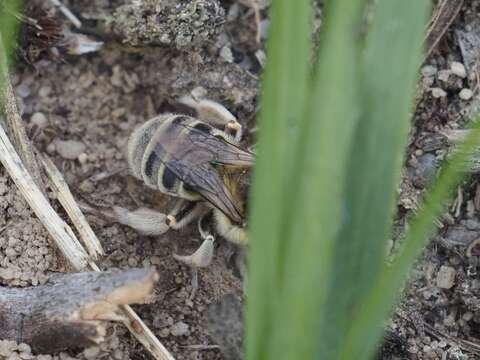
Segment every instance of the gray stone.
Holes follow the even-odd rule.
[[[174,336],[181,336],[188,335],[189,331],[189,327],[188,324],[185,323],[180,321],[172,325],[170,329],[170,333]]]
[[[436,283],[439,288],[445,289],[449,289],[453,287],[455,279],[456,274],[456,270],[454,268],[447,266],[441,266],[436,278]]]

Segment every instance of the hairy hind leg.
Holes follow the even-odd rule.
[[[191,96],[183,96],[177,101],[194,109],[196,111],[198,119],[220,128],[226,133],[231,136],[236,143],[240,142],[242,135],[242,126],[231,112],[222,105],[213,101],[205,99],[197,99]]]
[[[161,235],[170,229],[179,229],[187,225],[200,216],[205,212],[205,207],[203,203],[199,202],[193,202],[180,199],[172,211],[167,215],[158,211],[146,208],[142,208],[132,211],[122,207],[116,206],[113,207],[113,216],[115,220],[134,229],[143,235],[152,236],[156,236]]]
[[[211,214],[207,213],[198,219],[198,228],[201,238],[203,241],[200,247],[191,255],[183,255],[173,254],[174,258],[179,261],[188,266],[192,269],[192,291],[190,296],[190,300],[193,299],[198,289],[198,274],[199,268],[203,268],[209,266],[214,256],[214,245],[215,239],[213,235],[211,234],[210,229],[205,228],[203,223],[206,217],[207,217]]]

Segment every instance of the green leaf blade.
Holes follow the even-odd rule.
[[[426,2],[410,1],[386,1],[377,2],[374,19],[366,40],[366,45],[362,61],[362,114],[355,133],[355,137],[348,164],[346,179],[347,198],[345,208],[345,220],[336,242],[334,263],[338,264],[329,280],[329,299],[326,306],[330,310],[322,325],[319,355],[323,358],[337,358],[342,351],[342,343],[357,308],[372,286],[372,279],[376,278],[385,260],[386,241],[389,236],[401,166],[409,127],[409,111],[412,103],[417,71],[421,55],[422,31],[426,21]],[[372,323],[372,327],[380,325]]]
[[[284,248],[280,252],[281,270],[281,292],[274,301],[276,316],[273,327],[274,331],[268,354],[270,359],[311,359],[316,349],[318,324],[322,314],[322,305],[325,296],[324,281],[330,270],[330,255],[333,240],[341,221],[341,209],[344,187],[338,180],[344,175],[345,167],[343,163],[347,158],[355,122],[358,115],[358,89],[355,85],[358,74],[358,65],[359,48],[355,34],[362,15],[363,1],[336,1],[327,3],[327,11],[322,31],[320,57],[312,83],[312,87],[297,145],[295,166],[290,179],[291,194],[284,200],[290,205],[282,230]]]
[[[310,1],[306,0],[292,2],[287,0],[277,0],[272,5],[272,20],[268,45],[268,60],[264,77],[264,84],[259,123],[260,127],[260,134],[258,142],[258,157],[252,194],[253,202],[250,221],[251,237],[251,250],[249,256],[249,276],[248,292],[255,295],[247,299],[246,329],[246,359],[265,359],[266,345],[271,331],[271,319],[272,315],[271,298],[272,294],[278,293],[279,263],[278,257],[284,211],[286,207],[282,200],[285,195],[287,176],[290,170],[295,138],[294,133],[294,125],[300,123],[307,93],[310,52],[310,35],[311,31],[310,14]]]
[[[435,220],[440,214],[445,203],[452,196],[452,189],[460,182],[464,175],[465,166],[470,155],[474,153],[475,149],[480,143],[480,118],[477,118],[471,132],[460,148],[449,161],[427,195],[422,206],[413,220],[409,229],[405,235],[401,250],[389,267],[386,266],[374,283],[373,287],[362,303],[356,317],[352,319],[352,323],[344,349],[344,359],[349,359],[354,353],[356,357],[359,353],[372,356],[376,344],[380,338],[383,331],[381,326],[382,322],[390,313],[394,304],[398,298],[399,292],[404,286],[409,273],[415,261],[421,253],[430,238],[435,227]],[[367,328],[369,332],[369,338],[362,345],[358,340]],[[372,323],[380,324],[376,329],[368,326]]]

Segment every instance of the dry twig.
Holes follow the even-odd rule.
[[[464,0],[440,0],[434,11],[427,33],[426,39],[427,49],[425,57],[426,59],[429,57],[454,21],[462,8]]]
[[[19,113],[12,85],[11,85],[5,48],[1,36],[0,37],[0,98],[3,99],[4,110],[6,117],[7,124],[11,132],[15,146],[35,182],[43,192],[44,190],[44,186],[41,175],[40,168],[37,161],[32,144],[28,138],[23,121]]]
[[[64,14],[64,16],[70,20],[77,29],[79,29],[83,26],[80,20],[64,5],[58,0],[50,0],[50,1],[54,6],[58,7],[60,11]]]
[[[261,44],[261,21],[260,6],[258,0],[248,0],[250,1],[250,5],[254,12],[255,21],[256,27],[256,40],[257,44]]]
[[[475,342],[458,338],[453,336],[448,335],[436,329],[432,326],[425,322],[423,324],[426,333],[440,340],[444,340],[450,344],[458,346],[461,349],[476,355],[480,355],[480,343]]]
[[[52,277],[46,285],[20,289],[0,287],[0,339],[11,340],[28,343],[36,353],[55,353],[72,348],[87,347],[102,342],[106,333],[105,321],[116,321],[123,318],[120,308],[123,304],[144,303],[146,298],[150,295],[158,278],[158,274],[154,270],[144,269],[134,269],[121,272],[63,274]]]
[[[44,167],[49,177],[51,187],[53,188],[58,197],[59,202],[61,203],[79,233],[88,252],[92,259],[97,259],[99,255],[104,255],[104,251],[100,242],[93,231],[72,195],[69,188],[62,175],[53,162],[47,156],[42,156],[41,159]]]
[[[0,125],[0,161],[10,175],[31,208],[50,234],[62,253],[69,261],[75,270],[79,271],[86,267],[88,256],[75,236],[70,226],[61,219],[34,181],[32,177],[24,165],[14,148],[3,128]]]

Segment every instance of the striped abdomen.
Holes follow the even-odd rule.
[[[173,156],[177,143],[185,134],[188,128],[177,126],[174,124],[184,123],[188,124],[196,121],[195,119],[182,115],[164,114],[150,120],[134,131],[128,142],[128,162],[133,175],[139,179],[144,181],[147,186],[173,196],[178,196],[191,200],[199,200],[199,195],[185,189],[183,183],[173,171],[166,165],[169,161],[176,160]]]

